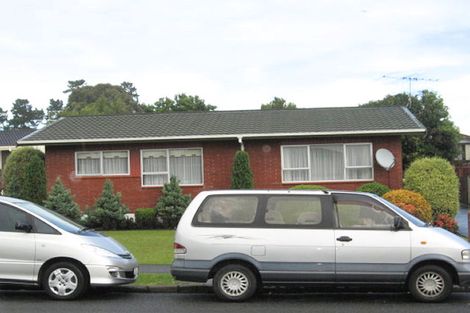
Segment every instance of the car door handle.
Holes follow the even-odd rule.
[[[339,237],[335,240],[339,241],[344,242],[349,242],[353,240],[351,237],[347,236],[340,236],[342,237]]]

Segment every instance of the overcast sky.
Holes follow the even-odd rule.
[[[27,98],[36,107],[46,108],[50,98],[67,99],[63,93],[69,80],[86,79],[87,84],[133,82],[143,102],[152,103],[159,98],[183,92],[198,95],[221,110],[236,109],[257,109],[276,95],[303,107],[352,106],[399,92],[408,92],[408,82],[398,78],[406,76],[424,79],[412,82],[411,93],[426,89],[434,90],[443,97],[453,119],[463,132],[470,133],[470,68],[470,0],[417,1],[330,1],[261,1],[251,0],[179,1],[99,0],[50,1],[0,0],[0,104],[3,109],[9,109],[16,98]]]

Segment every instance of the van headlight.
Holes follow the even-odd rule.
[[[103,257],[108,257],[119,258],[120,256],[106,249],[96,246],[88,244],[82,244],[82,246],[94,254]]]
[[[465,260],[470,260],[470,250],[462,250],[461,255],[462,255],[462,259]]]

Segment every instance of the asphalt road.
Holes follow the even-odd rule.
[[[50,300],[44,293],[37,291],[10,291],[0,290],[0,313],[30,312],[39,313],[44,312],[53,313],[57,312],[76,313],[95,313],[106,312],[119,313],[123,312],[154,313],[166,312],[177,313],[200,313],[222,312],[227,313],[234,312],[238,313],[263,312],[275,313],[316,312],[326,313],[330,312],[339,313],[370,312],[416,313],[420,312],[433,313],[470,312],[470,293],[454,293],[447,302],[436,304],[426,304],[414,302],[409,295],[402,293],[353,293],[349,292],[335,293],[315,293],[263,294],[246,303],[226,303],[218,301],[212,294],[182,294],[160,293],[156,294],[142,293],[127,293],[103,291],[93,291],[80,301],[62,302]]]

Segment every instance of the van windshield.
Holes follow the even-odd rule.
[[[428,226],[428,224],[414,216],[404,210],[392,203],[382,198],[381,197],[381,201],[384,202],[390,207],[391,207],[398,213],[404,217],[415,225],[419,227],[424,227]]]
[[[18,206],[26,209],[30,212],[40,217],[61,229],[70,233],[78,234],[84,227],[63,216],[51,210],[45,208],[33,203],[25,201],[19,202],[12,202]]]

